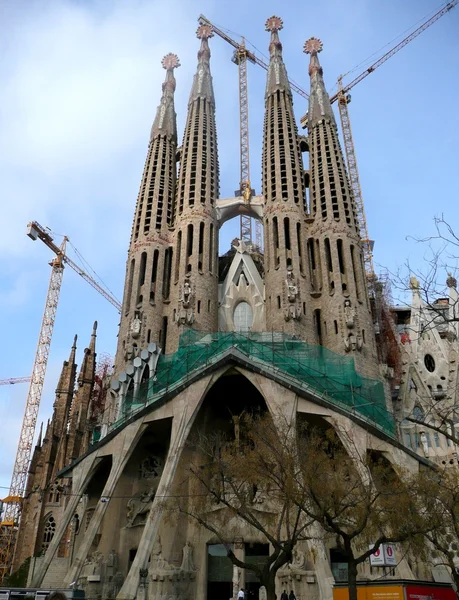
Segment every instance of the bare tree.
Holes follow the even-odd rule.
[[[360,456],[350,437],[348,441],[353,449],[351,458],[332,429],[328,429],[324,435],[313,431],[299,440],[300,455],[308,457],[301,464],[301,472],[298,478],[298,504],[307,517],[319,523],[328,535],[334,537],[338,549],[347,557],[349,594],[350,600],[356,600],[358,567],[385,543],[401,543],[422,546],[424,534],[431,526],[416,500],[410,492],[410,485],[400,479],[388,462],[381,455],[377,458],[371,454]]]
[[[409,306],[406,297],[410,290],[417,289],[424,306],[423,320],[418,331],[411,329],[409,333],[421,336],[423,332],[450,324],[459,322],[459,302],[458,298],[448,304],[443,299],[448,296],[448,288],[457,286],[456,277],[459,265],[459,236],[442,214],[433,218],[435,231],[433,235],[425,237],[408,236],[407,239],[413,240],[422,246],[424,250],[422,265],[416,268],[408,259],[404,266],[395,271],[389,272],[392,288],[399,292],[398,301]]]
[[[296,501],[297,488],[295,478],[299,472],[296,466],[295,430],[284,421],[276,425],[268,414],[257,416],[244,414],[234,418],[234,436],[217,432],[208,435],[200,434],[191,443],[194,458],[189,466],[186,484],[189,494],[179,499],[172,509],[187,515],[213,534],[225,546],[228,556],[236,567],[254,572],[266,590],[268,600],[275,600],[275,578],[280,568],[292,561],[293,549],[299,541],[308,539],[308,530],[313,520],[306,515]],[[272,550],[263,562],[254,564],[240,557],[234,547],[234,529],[229,531],[228,521],[237,522],[242,534],[268,542]]]
[[[280,568],[290,562],[296,544],[301,540],[334,537],[338,547],[348,558],[350,600],[356,600],[357,567],[385,542],[422,543],[421,534],[429,527],[419,513],[408,487],[402,483],[388,463],[368,456],[360,457],[356,451],[351,458],[331,429],[324,432],[307,431],[305,436],[302,426],[289,425],[285,419],[279,418],[275,421],[268,415],[257,417],[244,415],[235,421],[235,434],[231,439],[216,432],[211,435],[200,435],[193,440],[194,458],[190,463],[187,482],[188,494],[179,494],[178,509],[215,535],[225,547],[234,566],[253,571],[266,588],[268,600],[274,600],[276,575]],[[241,559],[233,549],[234,533],[228,526],[230,520],[244,524],[246,534],[255,534],[270,543],[272,551],[263,563],[255,565]]]

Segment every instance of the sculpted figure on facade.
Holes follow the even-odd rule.
[[[187,275],[182,287],[179,302],[177,317],[177,325],[192,325],[195,319],[194,304],[195,293],[189,275]]]
[[[180,569],[182,572],[191,573],[198,571],[194,564],[193,555],[193,551],[194,549],[191,543],[188,541],[185,545],[182,552],[183,554],[182,561]]]
[[[301,308],[299,302],[299,289],[298,282],[295,278],[293,273],[292,268],[288,269],[286,278],[284,282],[284,319],[287,321],[292,320],[300,320],[301,316]]]
[[[130,327],[131,335],[133,339],[138,339],[140,335],[142,326],[142,323],[139,312],[136,312],[134,318],[131,323]]]
[[[144,479],[148,479],[160,476],[162,472],[164,463],[163,459],[153,455],[150,455],[141,461],[140,466],[140,477]]]
[[[363,341],[360,335],[357,335],[351,332],[346,339],[345,337],[344,344],[346,352],[350,352],[361,351],[363,346]]]
[[[129,500],[127,506],[127,527],[132,527],[138,525],[144,524],[153,502],[156,493],[157,485],[153,485],[152,487],[145,491],[138,497],[134,497]]]
[[[353,329],[355,325],[355,322],[356,312],[354,307],[352,307],[350,299],[346,299],[344,302],[344,316],[346,327],[349,329]]]

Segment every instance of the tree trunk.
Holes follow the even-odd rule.
[[[275,600],[275,592],[276,572],[270,570],[267,572],[264,571],[262,576],[260,578],[260,585],[265,586],[267,595],[267,600]]]
[[[357,600],[357,564],[354,559],[349,558],[348,569],[348,582],[349,596],[349,600]]]

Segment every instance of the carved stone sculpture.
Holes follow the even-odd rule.
[[[356,317],[355,309],[356,308],[352,307],[351,302],[348,298],[344,302],[344,315],[346,326],[349,329],[353,329],[355,324],[355,315]]]
[[[192,325],[195,319],[194,306],[194,301],[195,293],[189,275],[186,278],[181,290],[176,320],[178,325]]]
[[[141,331],[142,323],[138,312],[136,312],[134,318],[131,323],[130,327],[132,338],[136,339],[139,338]]]
[[[301,316],[301,307],[299,301],[299,289],[298,282],[295,278],[292,270],[290,268],[287,272],[286,278],[284,282],[284,318],[286,321],[295,320],[300,320]]]
[[[134,497],[129,500],[127,506],[127,527],[132,527],[138,525],[144,524],[153,502],[157,487],[157,485],[155,485],[146,490],[138,497]]]

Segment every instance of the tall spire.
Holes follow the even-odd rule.
[[[84,356],[78,378],[78,386],[81,387],[84,383],[88,383],[92,385],[94,380],[94,375],[96,355],[95,351],[97,326],[98,325],[97,321],[94,321],[89,347],[85,349]]]
[[[198,63],[191,90],[180,158],[180,165],[177,186],[175,226],[174,277],[171,295],[172,299],[169,319],[167,352],[174,351],[177,347],[180,333],[189,326],[202,331],[217,331],[218,263],[218,226],[215,206],[219,191],[219,172],[215,115],[215,103],[210,66],[210,51],[208,41],[213,35],[211,25],[200,25],[196,34],[201,43],[198,55]]]
[[[311,84],[308,117],[308,130],[310,170],[310,218],[308,246],[309,267],[311,282],[311,307],[314,312],[314,321],[316,342],[338,353],[350,353],[354,358],[357,368],[363,374],[374,377],[379,375],[376,352],[374,330],[363,265],[362,249],[354,200],[347,176],[344,157],[340,145],[336,123],[323,80],[323,72],[318,59],[318,54],[322,49],[322,42],[313,36],[304,45],[304,52],[310,54],[309,75]]]
[[[283,23],[282,19],[276,16],[272,16],[265,22],[265,30],[271,32],[271,37],[269,47],[270,59],[268,71],[265,97],[279,90],[285,92],[291,97],[292,95],[282,54],[282,45],[280,41],[278,33],[283,27]]]
[[[169,301],[172,265],[172,231],[175,207],[177,151],[176,115],[174,105],[174,94],[176,86],[174,70],[181,65],[176,54],[169,53],[162,60],[162,67],[167,71],[162,87],[162,95],[151,130],[148,150],[136,206],[127,263],[122,312],[115,363],[116,372],[120,372],[128,362],[134,359],[140,350],[151,342],[159,343],[165,331],[164,318],[165,302]]]
[[[304,52],[310,55],[309,73],[310,79],[310,92],[308,118],[308,123],[312,126],[322,119],[328,119],[336,126],[335,120],[329,97],[326,91],[323,79],[323,70],[319,62],[318,55],[323,49],[323,45],[320,39],[312,37],[304,43]]]
[[[212,78],[210,71],[210,58],[211,54],[208,41],[214,35],[210,25],[201,25],[198,29],[196,35],[201,41],[201,45],[198,54],[198,66],[197,71],[194,76],[193,83],[190,94],[189,104],[193,102],[198,98],[205,98],[213,103],[215,102],[213,89]]]
[[[266,20],[265,29],[270,32],[270,60],[268,69],[265,102],[262,167],[262,190],[264,201],[265,291],[266,297],[266,326],[268,330],[287,332],[307,341],[310,336],[312,317],[309,313],[306,260],[304,242],[305,232],[305,192],[303,163],[293,109],[292,96],[282,55],[282,48],[278,32],[283,28],[282,20],[275,15]]]
[[[162,85],[162,97],[152,126],[150,139],[152,140],[159,135],[166,135],[176,140],[177,136],[176,123],[176,117],[174,103],[174,94],[176,87],[176,81],[174,75],[174,69],[179,67],[180,63],[176,54],[169,53],[163,58],[161,63],[166,72],[166,78]]]
[[[78,388],[75,395],[71,410],[67,443],[59,455],[59,468],[61,468],[85,452],[87,448],[83,447],[82,443],[87,427],[88,409],[90,402],[94,384],[96,361],[95,345],[96,341],[97,320],[93,326],[89,347],[85,349],[84,356],[78,378]]]

